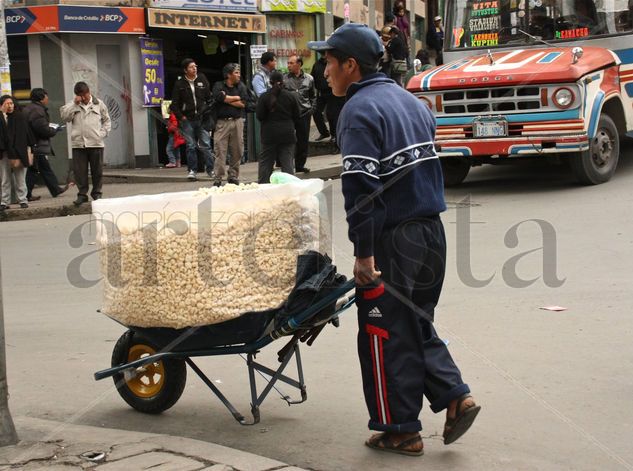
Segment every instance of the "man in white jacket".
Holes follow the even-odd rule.
[[[71,123],[72,162],[78,194],[74,204],[78,206],[89,201],[87,194],[89,189],[88,174],[88,167],[92,178],[92,187],[91,196],[94,201],[102,197],[102,180],[104,139],[111,129],[111,123],[107,107],[104,102],[91,95],[88,85],[84,82],[77,82],[74,87],[74,100],[60,108],[60,112],[62,121]]]

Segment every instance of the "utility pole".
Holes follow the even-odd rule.
[[[6,34],[6,23],[4,13],[4,0],[0,0],[0,86],[2,95],[11,94],[10,67],[9,69],[10,64],[9,60],[7,39]]]
[[[8,406],[8,386],[6,372],[6,360],[3,303],[1,269],[0,271],[0,446],[12,445],[17,443],[18,439],[14,424]],[[11,89],[8,50],[6,35],[6,25],[4,13],[4,0],[0,0],[0,78],[2,89],[2,95],[11,93]],[[4,90],[8,87],[8,91]]]

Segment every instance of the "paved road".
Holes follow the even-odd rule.
[[[361,445],[368,434],[355,349],[355,318],[353,309],[343,316],[341,329],[329,328],[303,356],[309,399],[306,404],[290,407],[274,395],[263,405],[261,424],[248,428],[239,426],[199,380],[191,374],[183,397],[170,411],[156,417],[135,413],[119,398],[110,381],[93,382],[91,373],[108,365],[113,344],[124,329],[95,312],[100,305],[100,286],[76,288],[67,281],[67,267],[81,255],[96,250],[88,231],[80,248],[69,246],[70,233],[88,219],[82,216],[2,224],[0,242],[4,289],[10,404],[13,415],[71,421],[76,423],[185,436],[234,447],[307,468],[322,470],[394,470],[415,465],[431,471],[450,468],[474,470],[633,469],[633,398],[632,287],[633,231],[633,160],[628,159],[608,185],[578,188],[561,170],[537,166],[476,169],[463,186],[446,194],[451,207],[444,217],[450,249],[446,285],[437,316],[437,324],[484,409],[472,431],[456,444],[446,448],[438,437],[444,418],[423,412],[426,455],[420,459],[377,454]],[[249,409],[246,370],[241,358],[213,358],[200,363],[244,412]],[[352,264],[338,192],[340,183],[335,181],[335,256],[342,272],[350,273]],[[89,255],[80,266],[85,279],[97,279],[97,256]],[[567,311],[555,312],[538,309],[550,305],[565,306]],[[262,359],[274,357],[275,343],[263,352]],[[466,219],[469,209],[471,224],[455,223]]]

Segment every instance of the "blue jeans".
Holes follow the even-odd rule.
[[[174,134],[170,133],[169,134],[168,142],[166,148],[166,155],[167,153],[169,163],[176,164],[176,160],[180,160],[180,150],[174,148]]]
[[[211,140],[209,131],[204,130],[200,119],[194,120],[185,120],[181,121],[181,130],[186,142],[187,170],[197,172],[198,168],[198,163],[197,148],[199,148],[203,155],[205,160],[205,168],[207,172],[212,172],[214,165],[214,156],[211,149]]]

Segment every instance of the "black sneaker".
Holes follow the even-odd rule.
[[[20,208],[25,209],[29,207],[28,204],[23,202],[24,203],[20,203]]]
[[[222,184],[221,180],[215,180],[213,184],[213,186],[218,187],[220,187]]]
[[[73,203],[76,207],[80,206],[85,203],[88,202],[88,198],[85,196],[78,196],[76,200]]]
[[[310,173],[310,169],[306,167],[301,167],[303,168],[297,168],[296,171],[298,173]]]
[[[321,141],[330,137],[330,134],[328,133],[324,134],[320,134],[315,140],[316,142]]]
[[[230,178],[227,181],[228,185],[229,184],[239,185],[239,181],[238,179]]]

